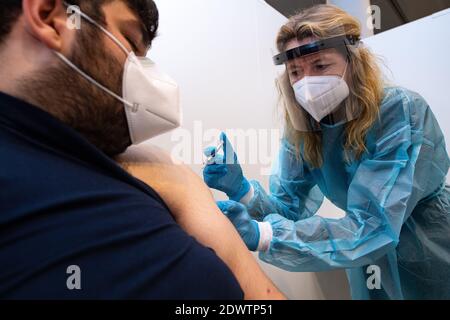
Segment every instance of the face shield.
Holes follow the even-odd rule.
[[[276,66],[284,65],[285,69],[279,76],[277,80],[277,86],[281,97],[281,101],[293,126],[297,131],[308,132],[322,130],[323,126],[341,124],[356,119],[360,113],[360,109],[349,101],[350,90],[345,79],[346,75],[349,70],[349,46],[356,46],[360,40],[349,36],[340,36],[328,39],[316,41],[298,46],[299,41],[292,41],[288,43],[287,51],[274,56],[273,60]]]

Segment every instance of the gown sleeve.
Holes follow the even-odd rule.
[[[250,215],[258,221],[262,221],[267,215],[275,213],[289,220],[296,221],[313,216],[319,209],[323,201],[323,195],[311,176],[310,172],[295,148],[285,140],[283,140],[281,146],[278,158],[274,165],[274,171],[270,179],[270,194],[267,194],[261,185],[256,181],[250,181],[254,191],[254,196],[247,206]]]

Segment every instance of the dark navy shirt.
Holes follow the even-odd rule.
[[[169,210],[155,191],[130,175],[75,131],[44,111],[10,96],[0,93],[0,298],[5,299],[243,299],[243,293],[232,273],[211,249],[203,247],[181,229],[172,218]]]

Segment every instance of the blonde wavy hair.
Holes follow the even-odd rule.
[[[365,46],[348,46],[349,62],[347,76],[350,94],[345,103],[352,110],[361,110],[358,118],[346,124],[345,132],[344,157],[348,163],[352,159],[359,159],[366,150],[365,137],[377,118],[383,97],[383,82],[381,72],[374,56]],[[325,39],[344,35],[348,35],[360,38],[361,34],[361,28],[358,21],[340,8],[330,5],[318,5],[307,9],[293,16],[289,20],[280,30],[277,37],[277,47],[280,52],[284,52],[288,43],[294,39],[300,40],[312,37],[319,39]],[[292,122],[287,111],[285,109],[285,136],[291,144],[295,146],[300,157],[300,147],[303,143],[303,155],[306,161],[315,167],[319,167],[323,165],[322,148],[322,136],[320,132],[302,132],[295,130]]]

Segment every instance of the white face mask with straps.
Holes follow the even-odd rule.
[[[101,84],[75,65],[61,53],[55,51],[55,54],[70,67],[86,79],[99,88],[115,98],[124,104],[129,128],[130,137],[133,144],[138,144],[161,134],[168,132],[177,128],[181,125],[182,119],[182,113],[179,101],[179,89],[177,84],[168,76],[159,70],[155,64],[148,58],[137,57],[133,52],[129,52],[125,46],[111,33],[98,23],[82,12],[79,12],[83,18],[101,30],[114,42],[122,49],[127,56],[124,68],[123,77],[123,88],[122,97],[112,91]]]
[[[348,65],[347,62],[343,76],[306,76],[302,79],[293,85],[293,88],[297,102],[318,122],[335,111],[340,104],[349,96],[349,88],[345,80],[344,80]]]

